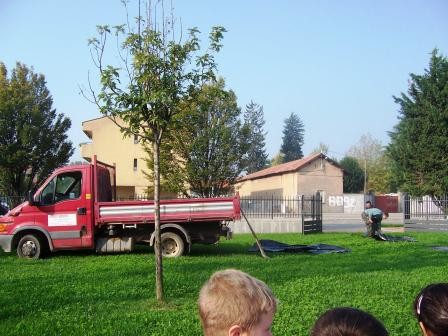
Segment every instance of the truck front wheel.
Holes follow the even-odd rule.
[[[29,234],[22,237],[19,241],[17,248],[17,255],[22,258],[37,259],[43,256],[44,249],[44,245],[41,240],[36,235]]]
[[[161,234],[161,244],[162,256],[165,257],[178,257],[184,254],[185,244],[182,238],[177,234],[173,232],[165,232]]]

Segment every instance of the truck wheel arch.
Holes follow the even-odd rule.
[[[177,224],[171,223],[169,224],[162,224],[160,230],[161,234],[165,232],[171,232],[175,233],[180,234],[186,243],[187,244],[188,252],[190,251],[191,245],[191,238],[187,231],[181,226]],[[150,246],[153,246],[155,241],[155,233],[154,231],[151,235],[150,242]]]
[[[19,228],[14,231],[13,232],[13,238],[12,243],[11,245],[12,249],[16,249],[18,243],[22,237],[28,234],[36,234],[40,236],[45,239],[46,244],[47,243],[49,251],[53,251],[54,249],[51,238],[48,232],[40,227],[32,225],[27,225]]]

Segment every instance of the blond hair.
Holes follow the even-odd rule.
[[[275,313],[277,305],[277,301],[270,288],[263,282],[241,271],[233,269],[228,269],[214,273],[201,289],[198,302],[199,306],[199,312],[204,333],[204,335],[209,336],[227,335],[228,329],[234,325],[239,325],[243,331],[249,331],[260,322],[263,314],[270,313]]]

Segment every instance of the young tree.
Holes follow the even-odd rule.
[[[183,125],[175,122],[173,117],[172,123],[175,124],[176,133],[166,131],[164,140],[161,144],[159,161],[160,175],[160,191],[171,194],[181,195],[186,198],[190,198],[189,187],[186,182],[186,177],[187,173],[185,168],[186,162],[184,158],[180,156],[179,151],[174,149],[177,145],[175,142],[183,133]],[[153,170],[154,164],[153,146],[149,144],[145,144],[144,147],[146,153],[148,153],[148,157],[144,159],[146,163],[149,173],[143,172],[149,183],[146,191],[148,195],[154,195],[154,182],[152,170]],[[179,142],[179,146],[183,147],[188,145],[188,140]],[[180,135],[178,137],[173,135]]]
[[[304,125],[300,118],[295,113],[291,113],[291,115],[285,120],[284,125],[281,151],[284,155],[284,163],[299,159],[303,157],[302,147],[304,143]]]
[[[362,135],[360,139],[357,144],[351,146],[346,155],[347,156],[354,158],[358,161],[359,166],[364,170],[365,186],[364,192],[371,190],[379,191],[378,186],[371,182],[379,180],[374,175],[383,168],[382,163],[382,158],[384,155],[384,150],[382,145],[380,141],[374,138],[368,133],[363,135]]]
[[[369,168],[369,173],[368,188],[377,192],[382,193],[397,192],[397,186],[395,182],[392,173],[391,159],[385,151],[382,156]]]
[[[314,153],[322,153],[326,155],[328,154],[329,150],[329,145],[328,145],[324,143],[320,142],[318,147],[317,147],[311,152]]]
[[[387,149],[392,160],[394,177],[403,190],[417,196],[425,195],[438,196],[448,193],[448,59],[438,53],[436,48],[431,55],[429,66],[422,75],[411,74],[407,94],[402,93],[400,97],[394,97],[396,103],[400,106],[398,123],[390,134],[391,141]]]
[[[265,137],[267,133],[263,129],[265,122],[264,117],[263,106],[257,104],[252,101],[246,105],[246,109],[244,113],[244,125],[249,129],[249,136],[247,140],[249,148],[248,149],[246,161],[246,172],[249,174],[263,169],[267,166],[268,156],[265,147]]]
[[[53,101],[49,91],[46,86],[45,76],[34,73],[33,69],[18,62],[9,76],[5,65],[0,62],[0,193],[15,196],[24,196],[34,185],[38,179],[44,178],[56,168],[67,163],[74,150],[71,142],[67,140],[67,132],[71,125],[70,119],[59,113],[52,107]]]
[[[271,158],[270,162],[270,166],[276,166],[281,164],[284,163],[284,154],[280,151],[272,158]]]
[[[343,193],[357,193],[362,191],[364,186],[364,172],[355,158],[349,156],[345,156],[339,163],[344,170],[343,183]]]
[[[362,135],[357,144],[351,146],[347,152],[347,156],[353,157],[353,158],[357,159],[360,165],[364,167],[364,162],[366,161],[368,166],[374,163],[382,157],[384,151],[382,144],[379,140],[374,138],[370,133]]]
[[[163,172],[162,176],[169,191],[180,192],[188,196],[192,195],[204,197],[215,197],[228,194],[236,179],[243,170],[248,146],[248,128],[241,125],[240,117],[241,111],[237,104],[237,98],[233,91],[225,90],[225,81],[221,79],[217,82],[204,86],[194,101],[190,101],[183,105],[181,113],[175,117],[178,126],[178,132],[170,132],[169,138],[165,142],[162,147],[165,153],[171,153],[161,161]]]
[[[122,61],[121,66],[106,65],[104,55],[107,50],[108,40],[112,33],[110,26],[98,26],[98,38],[90,39],[89,43],[92,49],[92,54],[100,75],[101,85],[99,93],[91,89],[92,100],[99,108],[100,112],[115,121],[117,117],[125,122],[125,126],[117,124],[125,135],[137,135],[144,143],[152,145],[155,215],[156,296],[158,301],[163,301],[163,284],[160,225],[160,148],[166,131],[176,131],[172,124],[173,117],[178,113],[182,102],[192,100],[203,84],[214,80],[216,66],[214,56],[222,47],[221,42],[225,29],[221,27],[213,27],[209,36],[210,45],[204,54],[200,54],[199,32],[196,28],[190,29],[186,40],[176,36],[172,9],[170,18],[165,15],[163,0],[152,7],[147,5],[148,11],[146,17],[138,16],[136,28],[129,24],[113,27],[113,34],[117,36],[118,59]],[[154,17],[158,12],[161,16],[158,23]]]

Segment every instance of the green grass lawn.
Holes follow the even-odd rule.
[[[349,248],[352,252],[344,254],[315,255],[277,253],[267,260],[246,251],[253,242],[251,235],[237,235],[232,241],[224,241],[218,246],[194,246],[190,256],[164,260],[164,275],[167,304],[159,307],[154,300],[154,257],[150,249],[143,247],[132,254],[98,255],[88,252],[69,252],[57,253],[44,260],[22,260],[11,254],[0,253],[0,335],[201,335],[196,303],[198,292],[202,284],[214,271],[227,268],[236,268],[247,272],[266,282],[273,290],[281,303],[272,328],[274,335],[306,335],[318,316],[329,308],[339,306],[352,306],[368,311],[382,320],[392,335],[420,335],[411,307],[414,297],[422,287],[430,283],[448,281],[448,254],[430,249],[431,245],[448,245],[448,234],[411,233],[419,242],[411,243],[396,243],[380,242],[365,238],[360,234],[330,233],[305,236],[297,234],[261,234],[259,238],[272,239],[293,244],[329,243]]]

